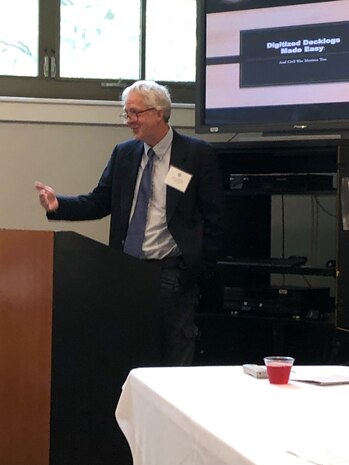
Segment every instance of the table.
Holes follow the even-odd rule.
[[[349,446],[347,421],[349,417],[349,385],[319,386],[293,380],[287,385],[271,385],[267,379],[257,379],[244,373],[241,366],[138,368],[129,373],[116,409],[116,419],[129,443],[135,465],[301,465],[314,463],[330,465],[349,464]],[[295,365],[292,376],[321,373],[338,373],[349,377],[349,367],[310,367]]]

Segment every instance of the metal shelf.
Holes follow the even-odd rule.
[[[335,196],[337,193],[337,189],[324,190],[304,191],[296,191],[288,190],[290,191],[280,190],[270,191],[266,190],[262,191],[256,190],[257,191],[249,190],[241,190],[235,189],[233,190],[226,190],[224,195],[231,196],[272,196],[276,195],[301,196]]]
[[[305,275],[322,276],[335,277],[336,273],[335,268],[320,267],[302,266],[279,266],[255,264],[233,263],[227,260],[219,260],[218,263],[219,270],[223,272],[232,271],[238,271],[268,273],[296,275]]]

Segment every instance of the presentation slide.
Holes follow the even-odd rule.
[[[240,31],[240,61],[241,65],[240,74],[240,87],[249,87],[292,84],[349,81],[349,22],[340,22],[296,27],[274,28],[258,30]]]
[[[207,14],[205,93],[206,109],[249,107],[280,105],[338,103],[349,100],[349,0],[335,0],[328,2],[316,2],[219,12]]]

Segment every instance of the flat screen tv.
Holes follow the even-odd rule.
[[[198,0],[198,11],[197,38],[198,42],[197,67],[196,131],[200,133],[234,132],[293,133],[317,133],[342,134],[349,130],[349,0],[316,1],[268,0]]]

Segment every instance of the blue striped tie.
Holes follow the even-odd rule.
[[[136,203],[133,215],[129,224],[128,230],[124,246],[124,252],[135,257],[142,257],[142,248],[147,218],[148,205],[151,193],[152,185],[152,176],[153,160],[155,153],[152,148],[147,151],[148,161],[143,171],[141,179]]]

